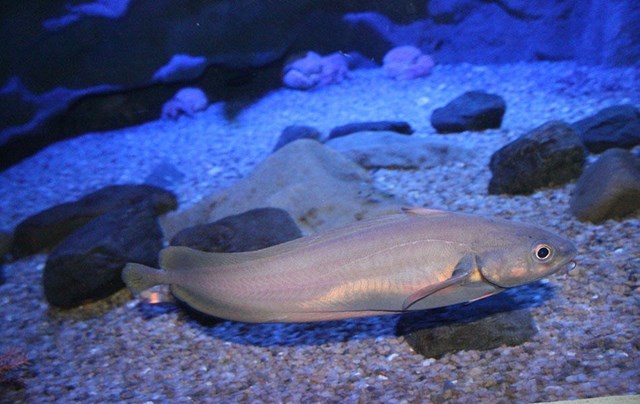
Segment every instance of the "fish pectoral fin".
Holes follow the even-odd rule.
[[[477,268],[477,263],[476,256],[471,254],[467,254],[460,260],[454,269],[450,278],[444,281],[434,284],[426,286],[418,290],[407,297],[403,303],[402,309],[406,310],[419,301],[439,291],[451,286],[464,282]]]

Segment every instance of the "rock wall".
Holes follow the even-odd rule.
[[[357,52],[379,63],[387,50],[396,45],[414,45],[433,56],[437,63],[498,63],[539,60],[575,60],[588,64],[632,65],[640,63],[640,0],[421,0],[328,2],[319,0],[97,0],[36,0],[28,2],[5,2],[0,8],[0,100],[4,107],[0,114],[0,170],[50,142],[94,130],[104,130],[140,123],[159,116],[162,103],[181,85],[200,85],[213,101],[238,93],[250,93],[253,87],[266,88],[279,86],[278,71],[288,56],[311,49],[322,54],[338,51]],[[228,88],[248,87],[234,92]]]

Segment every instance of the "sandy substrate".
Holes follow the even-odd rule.
[[[458,162],[427,170],[407,171],[379,170],[372,173],[376,186],[414,205],[491,215],[540,224],[575,241],[579,248],[577,269],[532,286],[546,292],[530,304],[539,332],[522,346],[449,354],[438,360],[418,356],[395,330],[399,315],[309,324],[245,324],[226,321],[213,326],[198,323],[171,304],[152,305],[133,299],[127,290],[98,303],[64,311],[48,307],[43,295],[40,276],[47,256],[39,255],[5,265],[6,283],[0,287],[0,352],[13,345],[25,349],[31,363],[11,375],[21,378],[24,388],[0,384],[0,402],[111,402],[125,400],[136,402],[295,402],[300,401],[383,402],[533,402],[640,393],[640,216],[594,225],[578,222],[567,211],[572,184],[519,197],[487,196],[488,162],[493,152],[526,131],[554,118],[572,122],[613,104],[628,103],[640,106],[639,72],[629,69],[584,68],[570,63],[539,63],[492,66],[438,66],[429,78],[399,83],[384,78],[379,70],[354,72],[349,82],[311,92],[280,90],[268,95],[231,120],[224,119],[224,106],[216,103],[197,117],[153,122],[134,128],[85,136],[57,144],[0,174],[0,229],[9,230],[28,215],[112,183],[140,182],[160,163],[169,162],[186,175],[172,187],[184,209],[203,196],[224,189],[248,173],[254,165],[268,155],[282,129],[291,124],[313,125],[325,133],[336,125],[365,120],[407,120],[418,132],[413,136],[437,136],[429,123],[430,112],[466,90],[483,89],[504,96],[508,106],[502,129],[449,136],[474,147],[477,155],[465,164]]]

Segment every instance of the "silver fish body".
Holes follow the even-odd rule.
[[[395,215],[385,216],[361,222],[313,236],[305,237],[258,251],[239,253],[207,253],[183,247],[168,247],[160,253],[161,270],[129,263],[123,273],[123,279],[133,291],[139,291],[157,284],[170,284],[172,292],[176,297],[197,310],[217,317],[248,322],[297,322],[330,320],[440,307],[474,300],[497,293],[507,288],[531,282],[553,273],[566,266],[576,254],[576,249],[569,241],[535,226],[492,218],[418,208]]]

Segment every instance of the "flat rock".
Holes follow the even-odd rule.
[[[591,116],[576,122],[573,125],[588,150],[593,153],[600,153],[611,148],[621,148],[628,149],[640,144],[640,111],[632,105],[618,105],[606,108]]]
[[[220,193],[206,197],[187,209],[166,215],[159,219],[166,236],[170,237],[186,227],[212,222],[225,217],[261,207],[273,207],[283,209],[289,213],[304,234],[309,234],[347,224],[357,220],[397,211],[402,204],[394,198],[375,189],[368,172],[339,153],[313,140],[303,139],[289,144],[270,156],[256,167],[248,176],[230,188]]]
[[[170,244],[176,246],[187,246],[198,250],[212,252],[235,252],[252,251],[262,249],[301,237],[302,233],[288,213],[282,209],[272,208],[258,208],[236,215],[229,216],[210,224],[199,225],[182,230],[172,238]]]
[[[587,167],[577,182],[570,203],[571,212],[581,221],[588,221],[596,223],[609,219],[622,218],[640,209],[640,157],[621,149],[609,149],[602,154],[597,161]]]
[[[531,194],[539,188],[562,185],[580,176],[585,160],[585,150],[575,131],[566,123],[558,121],[551,121],[523,135],[495,152],[491,157],[490,166],[492,174],[488,189],[490,194]]]
[[[431,116],[431,123],[438,133],[454,133],[466,131],[481,131],[486,129],[499,128],[506,110],[506,104],[503,98],[498,95],[487,93],[483,91],[470,91],[456,98],[443,107],[435,109]]]
[[[398,324],[398,335],[404,335],[407,341],[416,352],[426,357],[433,358],[439,358],[448,353],[472,350],[490,350],[504,345],[513,346],[522,344],[530,339],[537,331],[534,319],[528,310],[517,303],[512,295],[504,293],[469,304],[463,304],[403,315]]]
[[[413,134],[414,130],[409,123],[402,121],[374,121],[370,122],[362,122],[352,123],[336,127],[331,130],[328,138],[329,140],[359,132],[370,132],[374,131],[391,132],[408,135]]]
[[[322,134],[315,128],[308,126],[295,125],[291,125],[286,127],[282,132],[275,145],[273,151],[274,152],[278,150],[288,144],[296,140],[303,139],[310,139],[320,141]]]
[[[14,232],[14,242],[12,248],[12,254],[16,258],[32,254],[47,248],[53,247],[68,235],[91,220],[103,214],[144,201],[150,201],[156,216],[178,207],[176,197],[173,193],[157,187],[148,185],[135,185],[129,184],[108,186],[87,195],[74,202],[60,204],[45,210],[30,217],[19,223]]]
[[[328,141],[326,145],[336,150],[363,167],[369,169],[375,168],[412,169],[434,167],[457,161],[467,161],[473,157],[472,150],[458,143],[445,140],[441,140],[418,138],[411,136],[404,136],[391,132],[361,132],[347,136],[333,139]]]
[[[70,235],[54,249],[48,258],[43,273],[43,286],[46,299],[50,304],[65,308],[77,306],[84,302],[104,298],[124,287],[120,273],[127,262],[135,262],[158,267],[158,254],[162,247],[163,235],[157,222],[155,208],[147,202],[116,210],[93,219]]]

